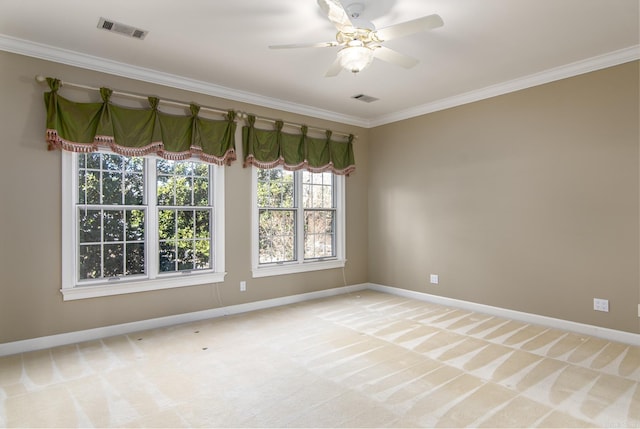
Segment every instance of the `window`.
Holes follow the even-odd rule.
[[[253,234],[253,276],[258,277],[308,271],[344,267],[344,177],[329,172],[315,173],[304,171],[293,172],[280,169],[265,169],[253,168],[254,229]]]
[[[197,161],[171,161],[155,157],[128,157],[106,152],[80,154],[63,152],[63,294],[65,300],[76,299],[218,282],[224,280],[223,168]]]

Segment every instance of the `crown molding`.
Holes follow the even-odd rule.
[[[594,71],[640,59],[640,45],[631,46],[626,48],[493,85],[371,119],[342,114],[310,106],[273,98],[150,69],[114,61],[0,34],[0,50],[119,76],[236,101],[365,128],[371,128],[478,101]]]
[[[392,114],[380,116],[369,123],[370,128],[411,118],[438,111],[498,96],[563,79],[640,59],[640,44],[602,55],[575,62],[487,87],[453,96],[433,102],[396,112]]]
[[[340,114],[310,106],[264,96],[257,94],[163,72],[110,60],[103,58],[77,52],[0,34],[0,50],[86,69],[161,85],[226,99],[318,118],[361,127],[368,128],[369,124],[367,120],[358,117]]]

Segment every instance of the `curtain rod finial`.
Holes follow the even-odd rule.
[[[38,83],[42,83],[46,81],[46,78],[41,75],[37,75],[36,74],[35,79]]]

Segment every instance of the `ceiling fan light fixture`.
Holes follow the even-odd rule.
[[[341,67],[353,73],[357,73],[361,71],[369,65],[370,65],[374,57],[374,53],[373,49],[363,46],[347,46],[340,50],[337,55]]]

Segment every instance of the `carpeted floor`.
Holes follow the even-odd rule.
[[[0,358],[0,427],[467,427],[640,427],[640,348],[371,291],[364,292],[79,344]]]

